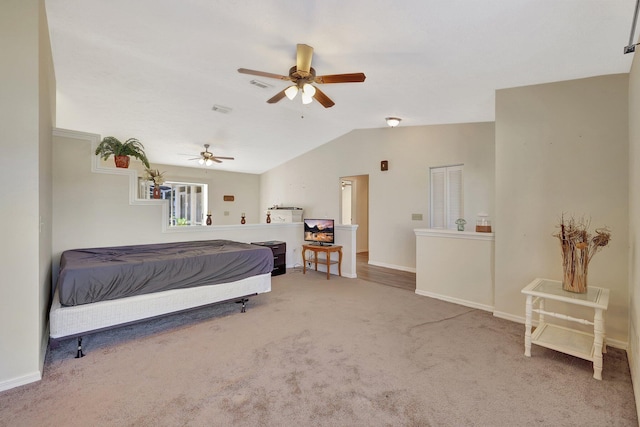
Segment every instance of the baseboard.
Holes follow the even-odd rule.
[[[380,267],[388,268],[407,272],[416,273],[416,268],[401,266],[373,261],[368,261],[368,264]]]
[[[49,324],[47,323],[41,342],[39,360],[39,371],[4,381],[0,382],[0,392],[41,380],[44,370],[44,366],[46,355],[48,349],[49,331]]]
[[[469,307],[482,310],[484,311],[493,312],[493,307],[488,305],[482,304],[475,302],[442,295],[420,290],[416,290],[415,293],[419,295],[437,299]]]
[[[514,315],[510,313],[502,312],[498,311],[494,311],[493,314],[496,317],[512,321],[518,323],[524,324],[525,322],[525,318],[523,317]],[[537,320],[533,320],[534,326],[537,325]]]
[[[25,375],[4,381],[0,382],[0,392],[24,385],[41,380],[42,379],[42,375],[40,371],[36,371]]]
[[[517,316],[509,313],[494,311],[493,313],[495,317],[496,317],[522,324],[525,325],[525,318],[521,316]],[[607,336],[606,340],[607,346],[623,350],[628,351],[628,342],[609,338]],[[537,326],[537,320],[533,318],[532,323],[533,326]]]

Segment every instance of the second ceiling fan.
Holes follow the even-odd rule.
[[[222,163],[222,160],[234,160],[234,157],[230,157],[216,156],[211,152],[207,149],[211,146],[208,144],[204,144],[205,150],[202,152],[200,152],[200,156],[189,160],[198,160],[201,165],[211,166],[214,162],[218,163]]]
[[[326,108],[332,107],[335,103],[325,94],[313,84],[348,83],[364,82],[366,78],[364,73],[335,74],[331,75],[317,76],[315,70],[311,65],[313,53],[313,48],[305,44],[297,44],[296,65],[290,68],[288,76],[242,68],[237,69],[239,73],[247,74],[293,82],[293,84],[275,95],[266,102],[269,103],[276,103],[286,96],[290,99],[294,98],[298,92],[301,92],[302,102],[308,105],[314,98]]]

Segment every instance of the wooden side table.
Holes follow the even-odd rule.
[[[318,253],[320,252],[325,253],[325,259],[320,261],[326,261],[327,271],[327,281],[330,277],[330,265],[337,263],[338,265],[338,272],[341,277],[342,248],[342,246],[336,245],[329,246],[315,245],[306,245],[306,244],[302,246],[303,274],[306,274],[306,265],[307,261],[305,257],[305,252],[308,250],[314,252],[314,259],[315,269],[317,272],[318,260]],[[331,252],[338,252],[338,260],[331,260]]]
[[[606,351],[606,332],[604,314],[608,307],[610,289],[588,286],[586,294],[581,294],[563,291],[561,281],[537,278],[521,290],[526,296],[525,332],[525,356],[531,357],[531,344],[538,345],[578,357],[593,362],[594,379],[602,380],[603,358],[602,354]],[[593,321],[572,317],[564,314],[552,312],[545,310],[545,300],[561,301],[570,304],[594,308],[594,316]],[[561,326],[551,324],[546,321],[546,316],[557,318],[586,325],[593,325],[593,334],[588,333]],[[537,312],[539,321],[537,328],[532,334],[532,312]]]

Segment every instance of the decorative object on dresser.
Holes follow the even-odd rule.
[[[263,246],[270,248],[273,254],[274,265],[273,267],[272,276],[282,275],[286,273],[286,242],[282,241],[266,241],[262,242],[253,242],[252,244],[256,245]]]
[[[455,222],[457,225],[457,231],[464,231],[466,220],[463,218],[458,218]]]
[[[562,260],[563,264],[563,290],[578,293],[587,293],[587,282],[588,264],[593,257],[599,250],[608,245],[611,238],[610,230],[606,227],[595,229],[596,236],[592,236],[588,231],[590,220],[581,219],[576,221],[573,217],[565,220],[563,215],[559,226],[560,230],[555,236],[560,240]]]
[[[267,211],[266,216],[266,223],[271,223],[271,218],[270,214],[271,215],[269,211]]]
[[[144,147],[140,141],[135,138],[129,138],[123,143],[112,135],[104,138],[95,150],[95,155],[99,155],[103,160],[107,160],[113,154],[116,167],[121,168],[129,168],[130,155],[139,159],[147,168],[151,167],[144,151]]]
[[[246,223],[245,214],[246,213],[242,213],[241,216],[241,224],[245,224]]]
[[[212,225],[212,215],[210,211],[209,211],[206,216],[206,225],[208,226]]]

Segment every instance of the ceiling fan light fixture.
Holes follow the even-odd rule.
[[[312,85],[308,83],[305,83],[302,88],[303,94],[305,94],[310,97],[312,97],[314,96],[316,92],[316,88]]]
[[[306,105],[307,104],[311,103],[313,99],[312,96],[311,96],[304,92],[303,91],[301,95],[302,99],[302,103]]]
[[[203,158],[200,158],[198,161],[199,164],[202,165],[206,162],[205,161]]]
[[[385,118],[387,125],[393,128],[393,127],[397,127],[400,123],[402,119],[401,118],[393,117],[389,117]]]
[[[298,92],[298,88],[296,85],[292,85],[285,89],[285,94],[289,100],[293,100]]]
[[[206,161],[204,162],[206,165],[207,166],[211,166],[213,163],[214,162],[210,159],[206,159]]]

